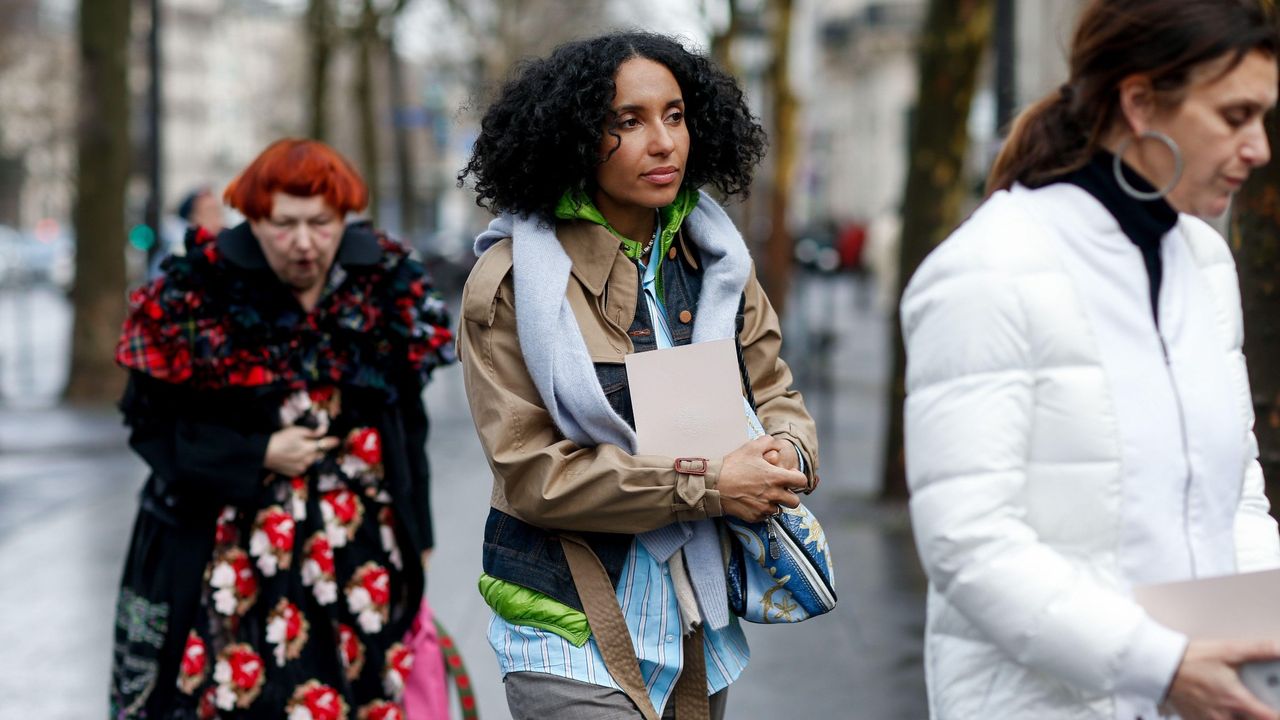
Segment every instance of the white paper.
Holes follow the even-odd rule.
[[[1172,629],[1185,634],[1192,640],[1267,640],[1280,641],[1280,570],[1264,571],[1137,587],[1134,596],[1153,619]]]
[[[731,338],[627,355],[625,360],[637,434],[637,454],[718,459],[735,450],[748,440],[742,397],[742,389],[734,340]]]

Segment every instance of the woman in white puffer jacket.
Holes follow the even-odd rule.
[[[1251,170],[1270,159],[1262,116],[1276,104],[1278,37],[1256,0],[1094,0],[1084,11],[1073,42],[1069,83],[1019,116],[992,173],[990,199],[923,263],[905,291],[901,311],[908,356],[906,434],[912,517],[920,554],[931,581],[926,656],[931,714],[938,719],[1049,718],[1157,718],[1157,706],[1186,718],[1278,718],[1240,685],[1233,668],[1243,662],[1280,656],[1271,643],[1194,643],[1149,618],[1131,597],[1133,586],[1280,566],[1280,542],[1263,493],[1242,344],[1241,307],[1232,256],[1224,240],[1198,217],[1220,215]]]

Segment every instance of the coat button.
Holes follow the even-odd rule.
[[[675,246],[672,246],[668,252],[668,259],[674,260],[677,254],[677,250]]]
[[[679,319],[681,323],[687,324],[692,321],[692,313],[688,310],[682,310],[679,314]]]

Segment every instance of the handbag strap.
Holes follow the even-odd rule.
[[[437,617],[433,619],[439,644],[444,661],[445,668],[455,687],[463,720],[478,720],[478,710],[473,686],[455,642],[452,637],[445,629]]]
[[[744,394],[752,410],[757,411],[758,409],[745,359],[741,338],[741,334],[745,321],[745,292],[740,301],[737,317],[735,321],[735,332],[734,336],[736,356],[739,367]]]
[[[603,566],[595,554],[580,536],[570,533],[560,533],[561,543],[589,625],[607,669],[614,680],[637,707],[646,720],[660,720],[647,692],[633,645],[613,587]]]

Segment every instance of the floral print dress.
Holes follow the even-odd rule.
[[[453,360],[447,318],[417,265],[384,238],[363,237],[380,250],[376,264],[336,264],[317,310],[302,315],[267,275],[228,265],[220,242],[170,266],[172,277],[138,293],[117,357],[133,373],[122,408],[133,431],[130,442],[152,467],[130,550],[118,611],[111,717],[186,720],[285,718],[289,720],[398,720],[404,717],[402,698],[413,657],[403,641],[419,605],[424,583],[419,552],[431,545],[424,450],[426,419],[419,392],[432,367]],[[276,429],[297,425],[324,431],[340,443],[299,477],[285,477],[260,467],[267,440]]]
[[[401,700],[412,657],[400,638],[384,632],[395,604],[400,615],[408,611],[399,578],[406,560],[396,536],[392,499],[384,485],[380,433],[373,427],[349,426],[343,433],[343,442],[302,477],[269,477],[261,508],[251,514],[228,504],[221,512],[216,525],[215,545],[202,590],[202,615],[188,635],[177,682],[181,692],[198,698],[198,719],[219,718],[221,713],[254,707],[270,674],[294,686],[283,706],[288,720],[401,720]],[[281,409],[281,424],[343,428],[342,393],[329,387],[290,394]],[[337,657],[342,668],[338,683],[321,681],[325,665]],[[353,708],[346,698],[364,702]]]

